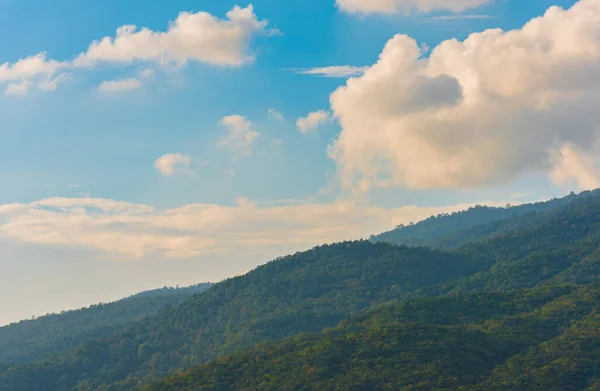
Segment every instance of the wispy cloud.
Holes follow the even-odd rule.
[[[440,10],[445,10],[458,13],[493,3],[493,0],[336,0],[336,4],[340,10],[351,13],[368,14],[404,14],[416,12],[423,13],[427,13]]]
[[[268,111],[268,117],[271,119],[279,121],[284,121],[285,119],[285,117],[277,110],[273,108],[270,108]]]
[[[168,258],[192,258],[210,254],[259,255],[266,260],[281,254],[311,247],[318,244],[365,237],[401,224],[420,220],[434,214],[461,210],[472,205],[457,205],[445,207],[426,207],[408,206],[392,209],[387,209],[346,200],[340,200],[330,203],[309,203],[301,201],[290,201],[261,204],[241,197],[232,207],[212,204],[193,204],[173,209],[160,209],[145,205],[100,198],[50,198],[27,204],[14,204],[0,205],[0,237],[17,242],[57,247],[78,248],[112,253],[125,260],[156,256]],[[506,202],[488,204],[502,205]]]
[[[420,21],[423,23],[431,23],[449,21],[453,21],[476,20],[482,20],[495,19],[496,17],[490,15],[478,14],[455,14],[451,15],[445,15],[425,18]]]
[[[141,88],[141,83],[139,79],[133,78],[128,79],[114,80],[109,81],[105,81],[100,84],[98,88],[100,91],[108,93],[116,93],[135,90]]]
[[[291,70],[298,74],[305,75],[313,75],[325,77],[340,78],[344,78],[354,76],[359,76],[363,74],[369,67],[365,67],[353,66],[346,65],[344,66],[331,66],[327,67],[307,68],[296,68]]]

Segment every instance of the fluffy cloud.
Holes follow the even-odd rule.
[[[86,52],[78,56],[74,62],[76,66],[91,66],[99,62],[108,62],[129,64],[135,61],[153,61],[161,63],[169,63],[184,64],[191,60],[209,64],[238,66],[253,60],[252,54],[248,53],[249,42],[255,33],[266,32],[267,22],[258,20],[251,5],[245,8],[235,7],[227,13],[227,20],[221,20],[206,12],[190,13],[184,12],[171,24],[166,32],[158,32],[145,28],[139,29],[131,24],[118,28],[115,38],[107,37],[92,43]]]
[[[161,175],[169,177],[174,175],[178,173],[193,173],[193,171],[189,169],[189,167],[193,160],[193,158],[187,155],[178,153],[174,154],[166,154],[162,156],[155,161],[154,166]]]
[[[359,78],[353,78],[331,95],[332,109],[343,130],[329,153],[337,163],[343,183],[349,186],[400,186],[417,189],[436,188],[469,188],[506,181],[525,171],[555,172],[552,179],[559,181],[569,178],[576,179],[583,188],[597,181],[573,173],[583,166],[588,167],[588,175],[595,175],[595,157],[599,153],[600,115],[597,106],[600,94],[600,0],[582,0],[568,10],[553,6],[541,17],[532,20],[521,29],[507,32],[497,29],[470,35],[465,41],[451,40],[443,42],[426,58],[416,42],[407,36],[398,35],[388,42],[376,63]]]
[[[42,90],[55,90],[58,82],[66,79],[53,77],[68,70],[73,71],[83,68],[90,68],[103,63],[113,64],[153,63],[182,65],[192,61],[216,65],[240,66],[253,60],[254,56],[250,50],[250,42],[256,34],[273,34],[278,31],[267,29],[268,22],[257,18],[251,5],[245,8],[236,6],[228,12],[225,19],[220,19],[206,12],[190,13],[182,12],[175,21],[170,23],[167,31],[155,31],[130,25],[123,26],[118,29],[115,37],[105,37],[92,43],[86,51],[76,56],[74,60],[62,62],[48,59],[46,53],[42,53],[22,59],[12,64],[6,63],[0,66],[0,83],[21,83],[25,81],[38,84]]]
[[[476,8],[492,2],[492,0],[336,0],[337,6],[344,11],[354,13],[381,13],[385,14],[419,12],[429,12],[439,10],[448,10],[454,12],[461,12],[470,9]]]
[[[335,66],[316,68],[306,69],[302,69],[295,71],[299,74],[308,75],[314,75],[327,77],[342,78],[361,75],[370,67],[361,67],[351,66],[345,65],[347,66]]]
[[[308,133],[315,130],[322,125],[329,123],[331,120],[331,115],[328,111],[322,110],[311,112],[305,117],[298,119],[296,124],[299,131],[304,134]]]
[[[124,259],[140,259],[147,257],[193,258],[203,255],[226,254],[260,257],[264,260],[319,244],[363,237],[386,230],[400,224],[422,219],[433,214],[449,212],[465,208],[470,205],[460,205],[443,208],[433,208],[409,206],[396,209],[385,209],[342,200],[326,204],[290,202],[259,205],[241,197],[234,206],[223,206],[210,204],[193,204],[174,209],[163,210],[144,205],[104,199],[82,198],[53,198],[28,204],[0,205],[0,238],[23,243],[93,250],[112,253]]]
[[[138,89],[141,87],[141,83],[139,79],[133,78],[126,79],[105,81],[100,84],[98,88],[101,92],[115,93],[129,91]]]
[[[40,54],[22,59],[13,64],[5,63],[0,66],[0,82],[11,82],[20,81],[37,77],[42,76],[50,77],[54,75],[59,71],[69,66],[67,63],[63,63],[52,60],[48,60],[46,53],[40,53]]]
[[[261,134],[253,129],[253,123],[243,116],[237,115],[231,115],[223,118],[219,123],[225,129],[225,133],[218,141],[217,146],[220,147],[229,149],[235,153],[237,157],[241,157],[250,155],[252,151],[252,146],[256,140]]]
[[[600,168],[598,165],[598,158],[588,152],[579,150],[576,146],[567,144],[562,146],[556,155],[555,164],[554,168],[550,173],[550,177],[555,183],[572,185],[573,183],[578,184],[580,188],[587,189],[595,189],[600,187]]]

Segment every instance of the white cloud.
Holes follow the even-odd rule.
[[[227,14],[225,19],[220,19],[206,12],[191,13],[187,12],[181,13],[174,22],[170,23],[167,31],[155,31],[130,25],[126,25],[118,28],[115,37],[105,37],[92,43],[85,52],[78,54],[73,61],[59,61],[48,59],[46,52],[20,59],[14,63],[5,63],[0,66],[0,84],[9,83],[22,83],[26,81],[37,84],[40,89],[48,91],[55,90],[59,82],[68,78],[55,76],[64,72],[93,67],[103,64],[115,64],[128,65],[134,63],[143,63],[174,64],[180,66],[192,61],[215,65],[240,66],[255,59],[250,47],[253,36],[260,34],[271,35],[278,31],[267,29],[268,22],[257,18],[251,5],[245,8],[233,7]],[[154,70],[146,69],[140,73],[139,78],[146,78],[152,76]]]
[[[114,80],[102,82],[99,86],[98,89],[103,92],[114,93],[130,91],[138,89],[141,87],[141,83],[139,79],[133,78],[128,79]]]
[[[107,37],[92,43],[86,52],[78,56],[73,63],[77,66],[89,67],[101,62],[123,63],[127,64],[138,61],[151,61],[161,63],[185,64],[190,60],[209,64],[238,66],[252,61],[254,57],[248,50],[251,39],[256,33],[266,33],[267,21],[259,21],[254,13],[253,7],[250,5],[245,8],[235,7],[227,13],[227,20],[221,20],[206,12],[191,13],[182,12],[165,33],[144,28],[140,29],[132,25],[123,26],[118,29],[115,37]]]
[[[272,108],[271,107],[268,111],[268,115],[270,119],[273,119],[279,121],[284,121],[285,119],[283,115],[277,110]]]
[[[427,59],[414,40],[400,34],[388,42],[379,59],[362,77],[350,79],[330,97],[332,109],[342,128],[339,138],[330,148],[330,155],[337,163],[339,175],[345,185],[364,188],[366,184],[385,187],[398,186],[417,189],[436,188],[469,188],[506,181],[523,172],[551,172],[565,146],[583,156],[597,156],[599,152],[600,116],[596,103],[600,100],[600,2],[596,0],[582,0],[568,10],[552,6],[544,16],[532,20],[521,29],[507,32],[498,29],[472,34],[464,41],[448,40],[435,47]]]
[[[340,200],[332,203],[322,204],[299,202],[284,202],[261,205],[243,198],[238,199],[235,206],[224,206],[209,204],[193,204],[174,209],[162,210],[148,206],[104,199],[55,198],[27,204],[0,205],[0,238],[23,243],[93,250],[112,253],[126,259],[141,259],[145,257],[190,258],[213,254],[225,254],[261,257],[266,261],[277,256],[320,244],[368,236],[372,233],[381,232],[402,223],[420,220],[434,214],[463,209],[471,205],[460,205],[438,208],[408,206],[395,209],[385,209],[349,201]]]
[[[5,90],[5,95],[12,96],[20,96],[27,95],[30,89],[32,84],[31,82],[27,80],[23,80],[23,81],[15,83],[8,84]]]
[[[304,134],[315,130],[322,125],[329,123],[331,120],[331,115],[328,111],[322,110],[311,112],[305,117],[298,119],[297,124],[296,124],[299,131]]]
[[[367,14],[372,13],[392,14],[397,13],[426,12],[430,12],[438,10],[446,10],[454,12],[462,12],[466,10],[476,8],[492,2],[494,0],[336,0],[337,7],[346,12]]]
[[[600,168],[598,164],[598,157],[587,152],[578,150],[576,146],[567,144],[562,146],[556,155],[556,165],[550,173],[550,177],[554,183],[561,185],[569,185],[570,188],[573,183],[583,190],[588,190],[600,188]]]
[[[257,138],[261,136],[261,134],[253,129],[253,123],[243,116],[237,115],[231,115],[223,118],[219,123],[223,128],[224,126],[226,133],[218,141],[217,146],[230,149],[235,153],[237,157],[241,157],[250,155],[252,151],[252,147]]]
[[[335,66],[316,68],[306,69],[302,69],[296,70],[296,74],[311,75],[338,78],[344,78],[354,76],[359,76],[363,74],[369,67],[363,67],[351,66],[345,65],[347,66]]]
[[[175,154],[166,154],[162,156],[155,161],[154,166],[158,172],[164,176],[170,177],[178,173],[186,173],[190,174],[194,172],[194,171],[188,168],[194,159],[188,155],[177,153]]]
[[[62,69],[66,68],[68,64],[47,59],[46,53],[41,53],[36,55],[18,60],[17,62],[13,64],[5,63],[0,66],[0,82],[12,82],[30,79],[40,76],[50,77],[54,75]]]

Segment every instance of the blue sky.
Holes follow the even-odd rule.
[[[331,0],[276,1],[254,0],[252,11],[258,21],[269,21],[251,31],[228,55],[244,57],[241,64],[223,63],[199,42],[197,52],[206,62],[186,52],[184,61],[173,61],[172,43],[194,38],[188,35],[163,47],[167,62],[145,54],[155,49],[138,42],[119,48],[120,61],[105,52],[84,65],[73,65],[77,55],[88,52],[93,41],[112,37],[120,26],[133,25],[164,33],[181,12],[208,13],[222,22],[236,4],[245,9],[250,3],[208,0],[140,1],[0,0],[0,46],[0,62],[9,70],[17,61],[46,52],[45,59],[67,64],[58,70],[4,80],[0,69],[0,137],[0,268],[0,307],[9,309],[0,316],[0,323],[116,298],[147,288],[219,279],[240,273],[278,256],[327,241],[358,238],[442,211],[454,210],[476,203],[526,202],[558,196],[573,190],[595,187],[595,168],[588,165],[597,152],[590,147],[595,130],[573,135],[543,128],[552,115],[540,116],[534,109],[516,114],[491,138],[474,133],[472,139],[500,143],[507,151],[479,162],[475,148],[448,140],[444,153],[427,160],[446,159],[452,171],[436,176],[444,168],[392,155],[416,136],[404,127],[419,127],[421,119],[388,113],[373,114],[381,108],[398,108],[413,96],[409,84],[429,93],[418,101],[430,111],[438,99],[445,108],[453,84],[436,85],[440,75],[450,75],[460,82],[459,95],[468,103],[468,75],[454,75],[450,64],[441,72],[435,60],[452,58],[436,49],[441,42],[454,39],[460,42],[485,29],[519,29],[534,17],[541,16],[551,4],[569,8],[577,1],[495,0],[463,10],[402,8],[411,1],[389,0],[399,8],[382,12],[350,12]],[[375,67],[353,85],[347,78],[297,74],[303,70],[335,66],[371,67],[382,54],[382,63],[397,64],[410,56],[412,43],[392,37],[403,33],[428,48],[411,65],[390,76]],[[531,78],[510,77],[511,63],[529,69],[512,57],[498,58],[498,79],[507,78],[501,86],[488,83],[508,103],[497,110],[509,117],[516,93],[502,88]],[[561,88],[545,79],[533,86],[540,95],[518,98],[562,102]],[[564,103],[564,118],[577,115],[582,129],[596,129],[595,117],[582,107]],[[566,12],[543,23],[559,23],[565,31],[575,30]],[[549,74],[571,70],[549,52]],[[392,92],[380,86],[407,77],[417,71],[414,81],[400,82]],[[303,133],[296,121],[322,109],[322,117],[313,116]],[[562,43],[537,31],[529,41]],[[439,149],[423,137],[424,156]],[[531,132],[511,133],[518,123],[527,123]],[[500,49],[519,45],[502,35]],[[422,75],[432,79],[431,91],[419,83]],[[170,173],[161,172],[157,159],[164,157]],[[589,8],[575,11],[588,14],[597,1],[586,0]],[[489,69],[477,62],[483,80]],[[435,58],[420,70],[413,70],[429,58]],[[185,164],[170,168],[170,158]],[[473,118],[473,124],[487,124],[486,120]],[[381,166],[375,162],[379,157],[389,161]],[[510,152],[511,143],[524,145]],[[337,144],[339,154],[335,158],[331,152]],[[389,54],[381,53],[388,40]],[[402,140],[394,129],[402,129]]]

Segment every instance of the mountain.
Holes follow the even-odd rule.
[[[580,288],[565,285],[504,293],[483,293],[410,301],[401,305],[389,306],[341,323],[336,327],[317,334],[304,333],[295,337],[259,345],[250,350],[228,356],[147,387],[145,391],[258,390],[262,391],[297,390],[479,390],[582,390],[594,382],[600,374],[600,315],[600,285],[592,285]]]
[[[576,198],[554,210],[509,218],[503,229],[472,243],[464,244],[452,252],[363,241],[321,246],[309,251],[278,259],[243,276],[227,280],[175,307],[164,309],[157,314],[104,338],[88,341],[69,351],[31,364],[12,365],[0,374],[1,391],[130,390],[169,375],[250,348],[260,343],[296,336],[301,332],[318,333],[342,321],[388,305],[426,296],[447,296],[461,299],[466,295],[481,294],[490,316],[476,319],[466,324],[429,324],[421,331],[408,330],[402,317],[389,321],[400,326],[397,332],[408,340],[410,336],[423,334],[422,345],[432,344],[439,333],[452,333],[438,338],[480,341],[485,354],[495,355],[497,335],[472,334],[473,327],[492,327],[496,318],[515,323],[530,319],[521,315],[553,309],[526,307],[516,318],[504,319],[504,308],[513,305],[507,302],[496,305],[489,299],[495,295],[530,295],[522,289],[555,290],[567,283],[577,286],[597,282],[600,275],[600,265],[597,248],[600,241],[600,194],[595,192]],[[502,353],[497,365],[544,341],[548,343],[562,335],[563,328],[546,324],[540,329],[506,329],[507,339],[499,339],[500,348],[519,342],[519,335],[534,337],[548,329],[555,332],[519,345],[521,350]],[[422,377],[452,359],[448,348],[443,360],[416,352],[424,363],[419,368],[407,367],[415,377]],[[569,323],[580,310],[591,316],[587,305],[567,298],[567,304],[559,318]],[[468,387],[476,387],[493,373],[483,371]],[[377,356],[376,348],[365,346],[370,355]],[[355,344],[357,350],[368,341],[358,339]],[[468,313],[468,306],[460,309],[460,317]],[[439,309],[438,316],[443,316],[451,309]],[[450,372],[451,376],[459,378],[459,372]]]
[[[28,362],[37,360],[47,354],[58,352],[73,348],[83,341],[102,337],[111,334],[117,330],[125,328],[169,306],[177,306],[194,295],[205,291],[213,285],[209,283],[205,283],[185,288],[166,288],[144,292],[113,303],[95,305],[78,310],[43,316],[36,319],[24,321],[0,328],[0,362],[8,363],[15,362]]]
[[[422,248],[415,249],[361,241],[322,246],[309,251],[278,259],[243,276],[224,281],[177,307],[168,308],[126,330],[116,332],[111,336],[85,343],[70,352],[45,359],[37,363],[12,366],[0,376],[0,389],[4,391],[73,390],[128,390],[182,369],[207,362],[217,357],[254,346],[258,342],[296,335],[301,331],[317,332],[326,327],[335,326],[339,321],[384,304],[408,297],[419,288],[436,285],[475,273],[478,269],[471,260],[463,256]]]
[[[434,216],[420,222],[406,226],[402,225],[391,231],[381,234],[371,236],[370,240],[374,242],[385,242],[397,245],[422,246],[444,249],[455,249],[465,244],[483,239],[489,238],[512,229],[518,229],[533,226],[539,221],[544,219],[545,214],[556,210],[569,204],[574,201],[597,195],[600,191],[587,191],[577,195],[573,193],[563,198],[548,201],[501,208],[478,206],[459,212]]]

